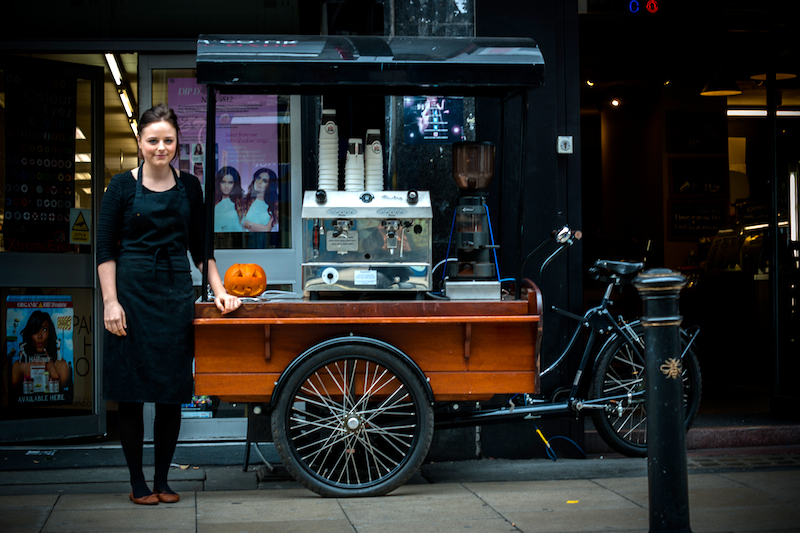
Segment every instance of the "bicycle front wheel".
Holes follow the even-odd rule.
[[[359,497],[383,495],[402,485],[419,468],[431,444],[433,428],[433,412],[422,383],[408,365],[393,354],[372,346],[353,345],[329,348],[311,357],[293,370],[272,411],[272,430],[275,446],[287,470],[306,487],[323,496],[338,497]]]
[[[647,412],[643,393],[645,392],[644,327],[637,321],[630,324],[631,329],[636,335],[638,354],[625,338],[615,335],[610,338],[603,347],[598,357],[591,385],[592,399],[629,394],[638,394],[638,400],[609,403],[608,409],[591,411],[596,430],[603,440],[616,451],[631,457],[643,457],[647,455]],[[696,416],[700,401],[702,386],[699,364],[692,347],[685,355],[682,362],[683,395],[685,410],[686,431],[690,428]],[[689,341],[689,335],[682,328],[681,333],[681,350],[683,351]]]

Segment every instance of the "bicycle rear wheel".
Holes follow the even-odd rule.
[[[591,395],[594,399],[631,393],[641,393],[645,392],[644,329],[640,321],[629,324],[637,337],[639,353],[630,345],[626,339],[617,335],[612,336],[601,349],[596,365],[591,385]],[[647,455],[647,413],[644,396],[640,395],[638,399],[609,405],[609,409],[592,411],[592,418],[596,429],[601,438],[615,450],[628,456],[643,457]],[[682,373],[686,428],[687,432],[696,417],[701,397],[702,387],[699,364],[692,347],[685,355],[682,362]],[[689,340],[688,334],[681,329],[681,349],[685,348]]]

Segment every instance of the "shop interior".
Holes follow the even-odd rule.
[[[702,329],[698,342],[704,385],[701,413],[741,417],[774,415],[776,361],[771,360],[773,332],[769,277],[771,243],[765,226],[769,221],[774,156],[779,226],[786,227],[798,197],[789,193],[796,176],[800,154],[800,87],[798,50],[777,6],[712,9],[681,10],[660,1],[665,11],[585,14],[580,19],[581,130],[584,239],[584,263],[611,249],[619,258],[646,259],[648,266],[663,266],[683,272],[690,280],[680,299],[685,324],[698,324]],[[785,232],[781,235],[785,264],[779,264],[788,302],[780,310],[782,348],[796,355],[796,235],[793,253]],[[777,128],[773,147],[766,75],[771,69],[776,73],[775,102]],[[590,280],[583,285],[588,299],[594,293]]]

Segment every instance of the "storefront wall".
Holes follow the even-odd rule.
[[[685,240],[674,239],[668,224],[671,156],[666,147],[668,113],[685,111],[685,101],[662,98],[624,120],[588,119],[593,137],[581,139],[578,58],[578,9],[584,2],[510,0],[502,5],[482,0],[466,3],[466,11],[461,11],[460,2],[441,1],[412,8],[396,2],[375,2],[379,10],[362,19],[348,18],[351,31],[376,31],[386,33],[425,34],[435,26],[440,35],[454,35],[463,30],[457,16],[471,16],[476,36],[530,36],[541,46],[547,65],[546,86],[531,93],[527,109],[513,109],[501,120],[483,118],[497,116],[497,103],[479,99],[476,104],[478,140],[503,140],[500,175],[495,179],[489,201],[502,241],[500,265],[506,275],[516,275],[520,250],[529,250],[553,229],[565,223],[605,237],[629,238],[635,228],[632,245],[642,248],[651,237],[655,244],[648,252],[651,264],[681,267],[690,252]],[[192,78],[194,39],[212,25],[214,33],[266,34],[317,33],[322,26],[335,32],[337,19],[321,1],[300,16],[300,2],[267,7],[260,2],[245,5],[241,11],[201,12],[187,2],[171,3],[169,16],[184,23],[163,25],[138,12],[126,12],[123,18],[121,4],[110,2],[97,9],[74,8],[76,26],[69,28],[54,17],[42,21],[51,41],[31,40],[8,27],[2,51],[16,54],[63,51],[66,47],[99,53],[109,50],[140,53],[138,101],[142,110],[161,98],[158,85],[162,80]],[[98,295],[90,260],[80,254],[59,254],[59,265],[79,263],[77,267],[59,268],[56,274],[69,279],[58,281],[43,254],[3,252],[0,256],[6,294],[26,287],[51,289],[74,287],[92,292],[87,296],[74,295],[75,315],[91,327],[91,346],[98,347]],[[542,283],[548,304],[578,311],[584,302],[583,279],[585,263],[619,250],[598,239],[586,238],[584,251],[574,248]],[[271,245],[268,279],[280,289],[297,290],[299,262],[291,235],[300,235],[293,226],[286,242]],[[294,127],[290,136],[292,175],[287,188],[292,199],[290,224],[298,223],[300,190],[314,185],[307,175],[304,180],[299,169],[309,167],[307,153],[296,162],[296,150],[314,136]],[[236,262],[260,262],[261,253],[238,245],[217,252],[222,269]],[[569,324],[548,319],[543,353],[552,355],[564,342]],[[198,436],[242,435],[244,409],[231,406],[228,429],[197,431]],[[97,378],[100,364],[99,349],[90,354],[94,377],[91,416],[103,418],[97,425],[102,434],[104,419],[96,402],[102,403]],[[304,98],[303,107],[291,99],[291,125],[310,123],[309,100]],[[556,155],[554,147],[558,135],[572,135],[576,149],[572,155]],[[33,419],[10,422],[12,430],[2,435],[28,435],[27,427],[42,427]],[[517,453],[501,443],[530,442],[528,438],[506,439],[498,428],[496,456]],[[583,430],[576,424],[554,422],[554,433],[576,436]],[[542,383],[546,393],[563,385],[570,368]],[[776,345],[794,347],[791,322],[782,322],[784,335]],[[521,131],[523,116],[527,132],[527,145],[521,148],[509,132]],[[419,24],[420,14],[413,9],[429,9],[428,17],[439,17],[440,25]],[[514,177],[523,163],[526,197],[518,199],[519,184]],[[105,40],[80,43],[61,41],[76,35]],[[9,268],[28,274],[15,281],[5,282]],[[766,380],[776,379],[778,362],[772,362]],[[539,266],[532,262],[523,275],[534,278]],[[424,175],[426,158],[419,158],[419,167],[409,171]],[[792,299],[784,316],[797,316]],[[79,301],[91,301],[93,307],[81,311]],[[770,338],[776,330],[766,325],[764,333]],[[49,280],[46,284],[30,281],[30,277]],[[636,141],[637,149],[631,149],[625,139]],[[582,146],[593,150],[584,159]],[[791,167],[791,154],[781,161]],[[93,171],[93,181],[105,173]],[[514,426],[509,432],[528,431]],[[526,231],[519,234],[520,222]]]

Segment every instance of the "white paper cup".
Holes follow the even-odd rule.
[[[332,121],[327,122],[322,124],[320,126],[319,138],[338,138],[338,126]]]

